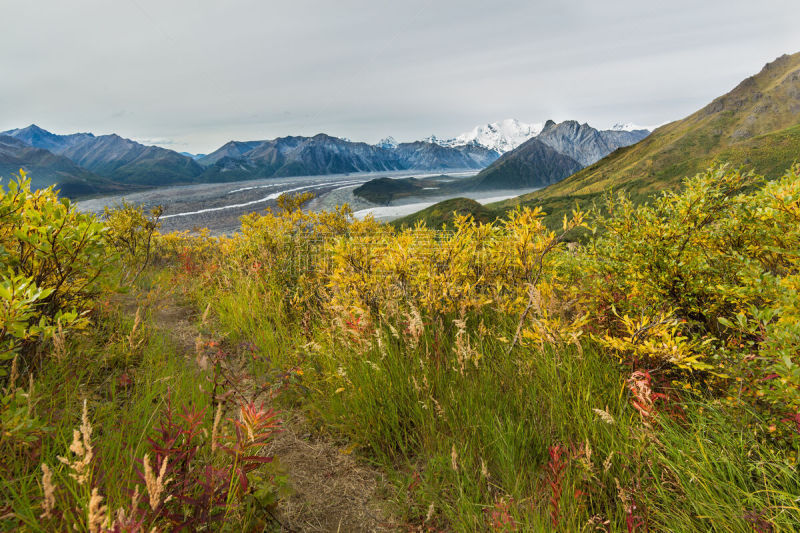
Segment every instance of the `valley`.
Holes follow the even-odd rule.
[[[301,176],[266,180],[262,179],[220,183],[173,186],[81,200],[77,205],[82,211],[101,214],[105,207],[112,208],[123,200],[148,210],[160,204],[164,209],[161,223],[163,232],[191,230],[206,228],[214,235],[231,234],[239,229],[241,215],[276,207],[279,195],[286,193],[313,193],[315,197],[306,208],[313,211],[329,210],[347,202],[359,218],[370,214],[380,221],[391,221],[457,195],[443,194],[422,197],[406,197],[392,201],[387,205],[370,202],[352,194],[353,189],[369,181],[382,178],[397,180],[414,177],[429,179],[435,176],[441,176],[441,172],[410,174],[406,172],[392,171],[314,176]],[[465,194],[470,198],[484,202],[504,200],[532,190],[480,191]],[[477,173],[473,170],[456,169],[456,172],[445,171],[452,181],[468,180]]]

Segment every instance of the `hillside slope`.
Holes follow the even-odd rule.
[[[45,188],[55,184],[60,190],[63,195],[70,197],[108,192],[116,192],[121,189],[114,184],[77,165],[68,158],[55,154],[47,150],[30,146],[21,140],[5,135],[0,135],[0,177],[6,182],[21,169],[29,173],[34,188]]]
[[[446,200],[407,216],[394,220],[389,224],[397,228],[412,227],[421,222],[426,227],[439,229],[445,227],[452,229],[454,220],[457,215],[470,215],[477,223],[487,223],[496,219],[501,213],[484,206],[477,201],[467,198],[459,197]]]

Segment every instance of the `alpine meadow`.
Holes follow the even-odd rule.
[[[181,532],[800,532],[800,53],[776,56],[797,40],[795,3],[770,0],[755,8],[687,5],[643,9],[626,0],[558,6],[513,1],[498,7],[470,1],[407,5],[308,2],[306,7],[234,1],[238,10],[212,3],[103,5],[93,1],[36,15],[26,5],[8,6],[10,21],[42,21],[41,43],[9,32],[15,79],[0,87],[0,100],[14,99],[0,143],[0,531],[116,533]],[[44,113],[63,131],[87,124],[95,133],[54,133],[18,118],[23,114],[40,124]],[[510,106],[549,120],[487,122]],[[741,70],[765,54],[772,61],[742,82]],[[421,137],[434,122],[461,135]],[[317,132],[323,127],[374,140],[366,143]],[[111,118],[130,132],[130,140],[108,130]],[[86,64],[97,70],[87,83],[76,78]],[[624,112],[646,127],[610,120]],[[388,126],[405,139],[375,138]],[[253,140],[230,140],[234,127]]]

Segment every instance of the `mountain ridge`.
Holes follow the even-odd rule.
[[[447,147],[421,141],[398,143],[392,139],[375,145],[347,140],[321,133],[312,137],[290,136],[260,141],[230,141],[217,150],[200,159],[199,163],[205,166],[204,178],[213,181],[225,181],[255,177],[282,177],[300,175],[321,175],[335,173],[368,172],[402,170],[482,169],[498,158],[498,153],[477,146]]]
[[[44,149],[31,146],[21,140],[11,136],[0,134],[0,176],[8,178],[18,173],[20,168],[29,174],[33,188],[45,188],[56,183],[63,194],[68,196],[96,194],[103,192],[117,192],[122,188],[79,166],[69,159]]]
[[[130,187],[154,186],[160,184],[193,183],[202,173],[202,168],[191,158],[165,148],[147,145],[113,134],[95,136],[91,133],[78,133],[63,135],[54,134],[33,124],[27,127],[0,133],[17,139],[35,148],[46,150],[56,155],[67,158],[80,167],[107,181]]]
[[[442,138],[432,135],[422,140],[443,146],[452,147],[469,145],[482,146],[503,154],[515,149],[529,139],[540,136],[549,126],[556,123],[552,120],[541,123],[527,124],[514,119],[507,119],[475,127],[470,131],[453,138]],[[648,128],[637,126],[631,123],[625,123],[617,122],[610,129],[604,130],[594,128],[605,137],[619,139],[641,137],[651,132]],[[578,123],[575,120],[568,120],[561,123]],[[591,127],[585,122],[584,126]]]

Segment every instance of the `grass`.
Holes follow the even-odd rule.
[[[93,437],[99,462],[98,469],[106,478],[114,480],[135,480],[135,469],[146,448],[146,438],[168,396],[205,407],[209,396],[197,388],[196,369],[188,365],[171,340],[160,331],[154,319],[154,310],[146,308],[134,334],[135,338],[142,341],[138,348],[130,349],[130,336],[134,323],[134,315],[110,303],[94,330],[76,340],[70,349],[68,358],[50,361],[34,379],[35,411],[49,431],[33,464],[24,460],[12,463],[11,477],[15,482],[3,484],[3,499],[15,510],[16,516],[34,531],[43,528],[38,519],[41,472],[37,469],[40,462],[54,466],[60,464],[56,456],[67,456],[73,428],[79,426],[83,399],[87,402],[94,430]],[[126,506],[130,499],[127,483],[109,483],[107,500],[118,506]]]
[[[224,469],[226,456],[209,452],[217,395],[223,395],[227,387],[195,363],[195,337],[181,338],[181,328],[196,332],[188,303],[182,305],[183,295],[172,291],[172,273],[162,269],[150,269],[130,294],[111,295],[109,301],[99,301],[93,328],[71,339],[62,358],[50,357],[42,371],[33,373],[32,413],[40,422],[40,441],[18,449],[18,455],[3,464],[4,478],[0,492],[5,511],[0,519],[0,530],[52,531],[72,522],[78,530],[91,529],[82,506],[91,486],[100,486],[104,504],[112,514],[121,508],[146,525],[150,519],[130,505],[135,486],[147,497],[141,476],[145,453],[154,461],[158,455],[150,439],[158,436],[157,428],[166,421],[165,415],[171,411],[179,428],[183,412],[199,413],[204,435],[196,451],[198,460]],[[88,485],[72,483],[58,457],[71,458],[70,445],[74,428],[81,427],[81,413],[85,401],[92,430],[91,441],[93,455]],[[256,515],[260,504],[251,502],[243,506],[232,506],[227,511],[239,526],[273,528],[275,523],[269,515]],[[42,462],[54,470],[57,510],[55,519],[42,519]],[[253,487],[263,482],[271,495],[272,473],[265,477],[251,476]],[[171,470],[172,488],[178,491],[180,472]],[[182,444],[180,438],[175,445],[178,450]]]
[[[558,348],[526,346],[508,353],[506,344],[491,336],[475,338],[483,358],[461,370],[454,361],[453,326],[428,327],[416,343],[385,325],[364,345],[331,334],[324,324],[316,324],[310,333],[280,305],[276,285],[243,278],[230,289],[198,294],[198,309],[211,302],[220,325],[237,341],[252,340],[267,357],[271,371],[297,369],[296,380],[280,400],[303,409],[320,430],[337,436],[382,469],[394,488],[390,496],[394,514],[406,523],[438,530],[472,531],[486,529],[529,531],[575,531],[587,529],[594,521],[612,531],[637,530],[645,525],[657,531],[746,531],[756,528],[765,509],[786,507],[771,524],[779,530],[792,530],[800,516],[795,499],[800,492],[796,471],[789,457],[766,444],[756,414],[731,409],[699,397],[677,395],[668,407],[681,416],[659,418],[656,430],[645,424],[631,405],[625,371],[592,343]],[[474,333],[480,320],[488,330],[513,333],[513,325],[502,317],[469,317],[468,329]],[[565,451],[564,475],[553,490],[550,452],[555,446]],[[612,423],[603,420],[596,410],[607,412]],[[550,503],[556,489],[559,503]]]
[[[279,401],[304,410],[320,431],[332,434],[382,469],[393,488],[388,497],[400,522],[441,530],[579,531],[597,525],[613,531],[636,530],[640,523],[659,531],[756,531],[766,509],[782,509],[770,527],[792,531],[800,514],[795,498],[800,492],[796,470],[785,454],[768,446],[757,429],[761,425],[753,412],[734,411],[699,397],[681,396],[670,406],[682,416],[659,418],[656,431],[645,424],[630,402],[623,369],[590,342],[561,348],[526,346],[511,351],[496,336],[472,337],[483,358],[462,368],[455,362],[454,324],[429,325],[416,342],[384,325],[369,342],[352,344],[318,323],[309,330],[284,302],[282,291],[270,278],[240,277],[225,287],[198,289],[188,280],[163,271],[143,279],[141,291],[183,282],[199,313],[210,304],[216,327],[233,344],[251,341],[260,357],[250,365],[251,374],[263,377],[294,370]],[[35,380],[36,412],[49,415],[43,422],[53,430],[36,460],[55,465],[68,446],[72,429],[78,425],[82,399],[87,397],[104,477],[109,480],[132,479],[159,411],[168,397],[208,409],[211,401],[195,366],[188,364],[174,338],[161,333],[163,291],[155,290],[137,302],[145,310],[134,334],[133,302],[112,304],[95,330],[72,347],[85,363],[55,361]],[[14,522],[33,530],[45,530],[39,521],[40,473],[20,461],[3,484],[3,498],[14,513]],[[474,332],[482,327],[511,334],[514,324],[500,316],[467,317],[468,330]],[[109,483],[106,498],[110,504],[123,505],[131,497],[126,483]],[[552,458],[552,450],[563,450],[562,466]],[[124,374],[132,384],[121,386]]]

